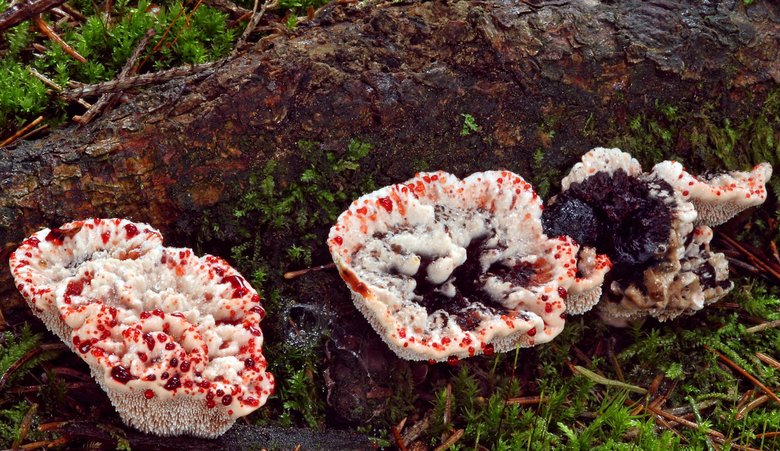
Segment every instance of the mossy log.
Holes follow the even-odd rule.
[[[352,137],[374,145],[366,164],[379,173],[379,183],[403,180],[422,166],[461,173],[503,166],[533,180],[534,152],[543,152],[545,167],[565,168],[587,149],[613,140],[633,117],[664,105],[687,105],[690,112],[707,104],[725,118],[739,118],[756,112],[780,79],[780,6],[773,2],[707,2],[669,0],[612,2],[576,1],[483,2],[475,1],[332,4],[319,10],[313,19],[284,34],[275,35],[205,71],[161,85],[128,92],[128,101],[88,126],[63,128],[42,139],[4,149],[0,163],[0,244],[6,252],[32,231],[78,218],[120,216],[151,223],[176,241],[185,242],[203,209],[231,203],[246,188],[249,176],[273,158],[283,164],[296,154],[299,140],[319,141],[323,149],[341,152]],[[478,128],[463,136],[465,114],[471,115]],[[674,150],[683,157],[691,148],[682,140]],[[4,264],[1,280],[4,289],[10,288],[8,269]]]

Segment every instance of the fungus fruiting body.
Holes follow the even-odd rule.
[[[713,227],[724,223],[742,211],[750,207],[762,204],[766,200],[767,192],[765,186],[772,174],[772,166],[767,162],[754,166],[750,172],[734,171],[722,174],[708,174],[697,176],[689,174],[679,162],[671,161],[665,161],[654,166],[652,173],[670,184],[682,195],[683,199],[692,202],[698,215],[697,223]]]
[[[530,185],[517,175],[507,171],[478,172],[462,180],[442,171],[433,173],[421,173],[406,182],[386,187],[358,198],[340,217],[330,232],[328,242],[331,253],[342,277],[353,292],[354,303],[389,346],[400,356],[405,359],[442,361],[501,351],[547,342],[560,332],[564,323],[565,300],[570,291],[583,292],[598,286],[609,268],[609,261],[593,260],[589,279],[578,272],[576,256],[579,246],[566,236],[549,238],[541,231],[542,203]]]
[[[164,247],[161,234],[150,226],[119,219],[91,219],[66,224],[56,229],[43,229],[30,237],[11,255],[10,266],[19,290],[35,313],[57,335],[88,363],[96,380],[106,392],[125,422],[143,431],[163,435],[187,434],[213,438],[229,428],[236,418],[247,414],[264,404],[274,387],[273,376],[265,370],[267,365],[262,352],[263,337],[259,325],[264,315],[259,296],[241,275],[220,258],[209,255],[197,258],[190,249]]]
[[[664,320],[695,312],[726,294],[734,286],[728,279],[728,264],[723,254],[711,252],[709,246],[713,231],[707,226],[720,224],[745,208],[762,203],[766,196],[765,183],[771,175],[771,166],[765,163],[758,165],[749,173],[738,172],[698,178],[690,175],[676,161],[657,164],[651,173],[644,173],[639,163],[628,154],[617,149],[596,148],[585,154],[562,182],[563,192],[551,200],[542,218],[547,235],[569,235],[581,245],[579,260],[587,263],[589,256],[606,254],[614,266],[608,275],[599,300],[591,290],[589,297],[578,305],[569,305],[569,313],[583,313],[598,302],[600,314],[610,323],[623,323],[627,320],[649,316]]]

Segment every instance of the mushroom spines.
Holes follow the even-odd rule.
[[[451,357],[466,357],[549,341],[562,330],[566,292],[577,276],[575,253],[579,247],[567,237],[549,239],[543,234],[541,222],[542,202],[529,183],[510,171],[491,171],[475,173],[461,180],[452,175],[440,172],[418,174],[406,182],[382,188],[359,198],[342,214],[329,233],[328,244],[340,274],[352,291],[355,304],[391,348],[401,357],[416,360],[445,360]]]
[[[264,315],[259,296],[243,277],[222,259],[212,256],[196,257],[190,249],[162,247],[162,235],[148,225],[120,219],[90,219],[40,231],[26,240],[11,257],[12,272],[24,297],[46,324],[52,330],[89,364],[93,374],[125,420],[142,430],[162,435],[185,434],[213,437],[225,431],[237,417],[248,413],[263,405],[275,386],[262,351],[263,337],[259,325]],[[171,402],[171,413],[153,407],[166,400]],[[41,303],[41,294],[46,294],[46,304]],[[203,418],[213,418],[212,423],[203,423]]]

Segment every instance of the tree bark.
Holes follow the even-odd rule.
[[[544,149],[546,165],[565,168],[585,151],[608,140],[635,115],[664,104],[715,105],[726,118],[753,113],[780,80],[780,5],[762,0],[746,8],[742,1],[710,2],[672,0],[605,2],[594,0],[529,1],[500,2],[467,1],[378,3],[367,6],[331,4],[319,10],[314,19],[288,34],[264,38],[255,47],[202,72],[137,92],[128,102],[88,126],[63,128],[42,139],[4,149],[0,165],[0,244],[7,252],[30,232],[77,218],[119,216],[152,223],[175,241],[185,239],[203,209],[232,202],[246,188],[249,176],[270,160],[293,162],[299,140],[318,141],[322,148],[340,152],[355,137],[374,145],[367,164],[380,171],[380,184],[403,180],[415,173],[415,161],[463,175],[471,171],[505,167],[531,178],[533,150]],[[472,115],[480,129],[461,137],[465,114]],[[4,264],[0,287],[9,289],[10,274]]]

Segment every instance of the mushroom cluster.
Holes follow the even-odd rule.
[[[768,163],[759,164],[750,172],[732,172],[725,174],[697,177],[686,172],[680,163],[669,161],[660,163],[646,174],[635,159],[618,149],[596,148],[585,154],[562,181],[562,192],[551,200],[543,215],[544,231],[549,235],[569,235],[582,246],[581,255],[606,255],[614,265],[602,296],[588,298],[586,302],[568,306],[570,313],[583,313],[598,303],[598,310],[607,322],[618,325],[632,319],[650,316],[663,320],[694,312],[724,296],[734,286],[728,279],[728,263],[723,254],[710,252],[709,245],[713,233],[710,227],[724,222],[746,208],[762,203],[766,198],[765,184],[771,175],[772,169]]]
[[[340,274],[352,291],[354,303],[392,350],[401,357],[412,360],[451,361],[480,354],[489,354],[550,341],[563,329],[566,297],[586,295],[599,287],[611,266],[608,258],[592,256],[578,268],[577,256],[580,247],[566,235],[548,239],[541,228],[542,202],[529,184],[516,174],[506,171],[478,172],[462,180],[447,172],[419,173],[404,183],[388,186],[359,198],[339,217],[328,238],[329,248]]]
[[[263,337],[259,324],[264,315],[259,296],[243,277],[222,259],[209,255],[197,258],[190,249],[164,247],[161,234],[150,226],[121,219],[90,219],[68,223],[59,228],[42,230],[29,237],[10,257],[10,267],[18,288],[36,315],[57,335],[88,363],[95,379],[106,392],[124,421],[142,431],[162,435],[187,434],[204,437],[215,437],[227,430],[236,420],[263,405],[274,388],[274,377],[266,371],[267,363],[262,353]]]

